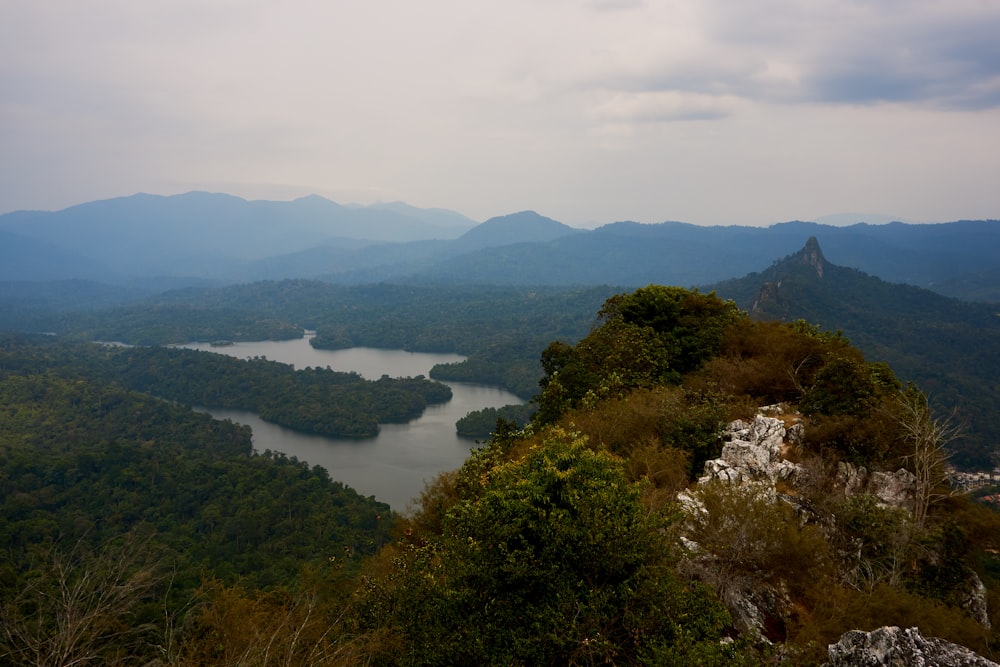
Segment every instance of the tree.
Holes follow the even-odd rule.
[[[961,434],[961,426],[953,422],[951,418],[939,418],[934,416],[924,394],[911,386],[898,394],[896,420],[908,445],[909,453],[904,458],[908,461],[915,476],[914,525],[918,530],[924,527],[930,506],[945,496],[936,492],[941,486],[947,484],[949,478],[947,468],[949,454],[946,447]]]
[[[63,667],[100,661],[109,664],[145,663],[151,645],[144,634],[149,629],[135,622],[134,615],[148,598],[160,580],[155,562],[150,559],[147,549],[148,542],[131,533],[123,541],[106,545],[95,553],[88,553],[81,541],[67,554],[53,546],[24,588],[0,607],[0,621],[3,642],[0,646],[0,656],[13,665]]]
[[[720,603],[701,586],[681,582],[672,568],[675,558],[663,515],[647,511],[642,502],[643,485],[628,482],[622,459],[589,448],[585,439],[556,427],[537,440],[487,447],[474,453],[454,482],[460,497],[446,504],[440,536],[415,535],[390,575],[370,584],[365,600],[375,631],[394,627],[403,641],[401,664],[521,664],[544,665],[591,664],[690,664],[689,651],[715,656],[721,665],[734,652],[717,642],[729,619]]]
[[[535,419],[539,424],[552,423],[567,409],[577,407],[588,395],[600,398],[623,394],[631,389],[679,383],[683,375],[697,369],[718,353],[726,332],[744,317],[732,301],[723,301],[713,293],[706,294],[676,287],[651,285],[631,293],[610,297],[599,312],[598,325],[574,347],[556,341],[542,353],[542,364],[545,376],[540,383],[542,391],[538,399],[539,409]]]

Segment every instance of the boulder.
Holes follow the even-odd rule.
[[[901,468],[893,473],[877,471],[872,473],[870,482],[871,492],[884,503],[890,506],[909,510],[913,510],[916,485],[916,475],[905,469]]]
[[[886,626],[870,632],[856,630],[845,633],[837,643],[829,646],[827,667],[1000,667],[1000,665],[977,654],[968,648],[937,638],[924,638],[917,628],[902,629],[894,626]]]

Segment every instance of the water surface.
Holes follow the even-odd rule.
[[[449,382],[454,397],[448,403],[428,407],[420,418],[405,424],[384,424],[375,438],[360,440],[339,439],[304,434],[263,421],[255,413],[211,408],[208,412],[217,417],[252,426],[254,449],[278,451],[326,469],[334,479],[344,482],[365,496],[373,495],[401,512],[438,473],[459,467],[476,444],[473,440],[461,438],[455,433],[455,422],[472,410],[522,403],[517,396],[498,388],[472,384]],[[463,360],[460,355],[359,348],[331,351],[312,348],[306,339],[285,341],[265,341],[216,346],[193,344],[184,347],[221,353],[239,358],[260,357],[291,364],[297,368],[316,367],[357,372],[367,379],[428,375],[432,365]]]

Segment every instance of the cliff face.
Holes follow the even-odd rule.
[[[801,260],[808,266],[814,269],[819,279],[823,279],[825,265],[825,261],[816,237],[810,237],[807,241],[803,249],[800,253]]]
[[[835,644],[828,647],[829,660],[825,667],[974,667],[998,667],[997,663],[983,657],[964,647],[936,638],[924,638],[917,628],[903,629],[893,626],[880,628],[871,632],[853,631],[847,633]]]

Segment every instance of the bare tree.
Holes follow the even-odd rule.
[[[66,667],[95,663],[122,664],[135,657],[144,629],[135,627],[127,616],[149,597],[157,582],[156,565],[150,559],[147,541],[130,533],[123,541],[106,545],[94,553],[79,541],[67,554],[54,545],[47,553],[44,560],[27,579],[26,585],[15,597],[0,604],[0,636],[3,640],[0,655],[12,665]]]
[[[924,527],[930,506],[947,495],[937,491],[949,481],[947,466],[949,455],[947,448],[950,443],[960,436],[962,429],[951,417],[939,418],[934,416],[925,395],[914,388],[910,387],[898,394],[896,420],[910,446],[910,453],[904,457],[912,466],[912,471],[916,477],[913,518],[914,525],[918,530]]]

